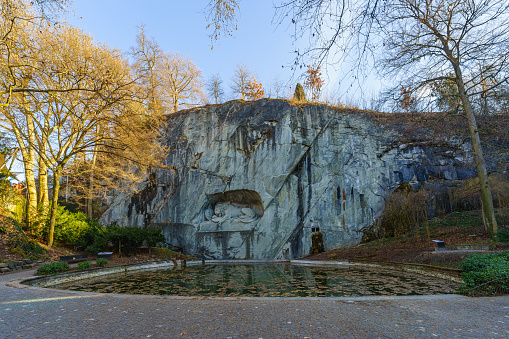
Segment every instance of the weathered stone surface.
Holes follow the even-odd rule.
[[[9,261],[7,264],[10,269],[14,269],[16,267],[21,266],[25,263],[21,261]]]
[[[182,248],[185,252],[207,258],[268,259],[301,257],[311,252],[311,233],[322,232],[325,249],[359,244],[364,231],[382,212],[385,196],[403,182],[418,186],[430,178],[447,180],[466,178],[475,175],[471,162],[471,151],[468,145],[451,141],[437,149],[424,142],[402,143],[400,131],[381,125],[362,112],[345,112],[321,105],[305,105],[296,107],[282,100],[261,100],[253,103],[235,102],[180,112],[169,117],[166,138],[171,149],[165,162],[170,168],[153,173],[137,195],[118,195],[102,217],[101,222],[156,227],[161,228],[169,244]]]
[[[0,263],[0,268],[4,268],[8,267],[8,264],[6,263]]]

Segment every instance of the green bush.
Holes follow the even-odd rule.
[[[39,275],[43,275],[59,273],[61,272],[68,271],[70,268],[68,264],[64,262],[55,262],[53,263],[45,264],[38,269],[36,274]]]
[[[485,254],[473,254],[469,256],[461,262],[461,268],[463,273],[482,271],[491,268],[502,267],[508,263],[509,251],[504,251],[504,252]]]
[[[143,244],[144,238],[144,229],[139,227],[133,226],[121,227],[116,225],[107,226],[109,242],[113,243],[115,249],[118,249],[122,254],[129,255],[136,253],[139,247]]]
[[[82,262],[79,262],[77,265],[78,269],[83,270],[91,268],[92,264],[90,263],[92,262],[86,261]]]
[[[129,226],[123,227],[116,225],[110,225],[105,227],[100,227],[95,231],[93,242],[85,249],[90,253],[98,253],[107,250],[110,244],[112,245],[114,250],[119,252],[124,255],[129,255],[137,253],[139,247],[146,243],[148,246],[153,247],[159,243],[164,242],[165,239],[160,230],[156,229],[147,229],[134,226]]]
[[[58,206],[55,224],[55,231],[54,236],[56,240],[67,245],[79,248],[83,248],[87,246],[87,236],[94,227],[84,213],[81,212],[73,213],[69,211],[63,206]]]
[[[147,246],[151,247],[155,247],[156,246],[160,243],[164,243],[165,242],[165,238],[160,229],[144,229],[144,236],[146,243],[147,241]]]
[[[105,266],[108,262],[109,261],[105,258],[100,258],[96,259],[96,264],[101,267]]]
[[[135,226],[131,226],[121,227],[117,225],[111,225],[106,227],[106,232],[109,242],[113,244],[115,250],[119,250],[123,254],[128,255],[135,254],[145,241],[150,246],[154,246],[165,240],[160,230],[154,229],[146,229]]]
[[[461,264],[462,272],[461,276],[464,282],[459,288],[459,293],[469,295],[473,293],[476,295],[487,295],[505,293],[509,293],[509,250],[504,252],[489,254],[473,254],[466,258]],[[475,292],[471,289],[486,284],[482,289],[480,288]]]
[[[92,243],[88,246],[86,247],[86,251],[90,253],[96,254],[100,252],[102,252],[108,249],[109,244],[108,235],[104,232],[102,233],[98,233],[94,235]]]

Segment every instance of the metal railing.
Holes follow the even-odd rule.
[[[463,294],[471,297],[490,296],[501,295],[505,295],[509,294],[509,277],[502,277],[482,284],[469,289],[465,289]]]

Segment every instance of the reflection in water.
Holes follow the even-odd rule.
[[[245,296],[260,297],[264,296],[279,297],[329,297],[379,295],[417,295],[447,293],[454,293],[457,283],[411,273],[381,269],[355,267],[303,266],[284,264],[213,264],[202,266],[192,266],[182,269],[172,269],[113,275],[106,278],[102,277],[57,285],[56,288],[95,292],[191,296]]]

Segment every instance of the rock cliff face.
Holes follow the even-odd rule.
[[[424,143],[402,143],[401,133],[394,128],[381,125],[364,113],[338,110],[322,105],[304,105],[297,107],[283,100],[262,100],[255,102],[231,102],[218,106],[212,106],[179,112],[169,117],[166,137],[171,149],[166,160],[167,169],[156,171],[144,184],[143,188],[137,195],[119,195],[102,217],[102,222],[161,228],[169,244],[182,248],[184,252],[206,258],[264,259],[297,258],[310,253],[312,233],[322,232],[325,249],[358,244],[364,232],[382,212],[385,196],[402,183],[409,182],[418,184],[431,178],[463,179],[474,175],[469,146],[451,142],[441,145],[440,152]]]

